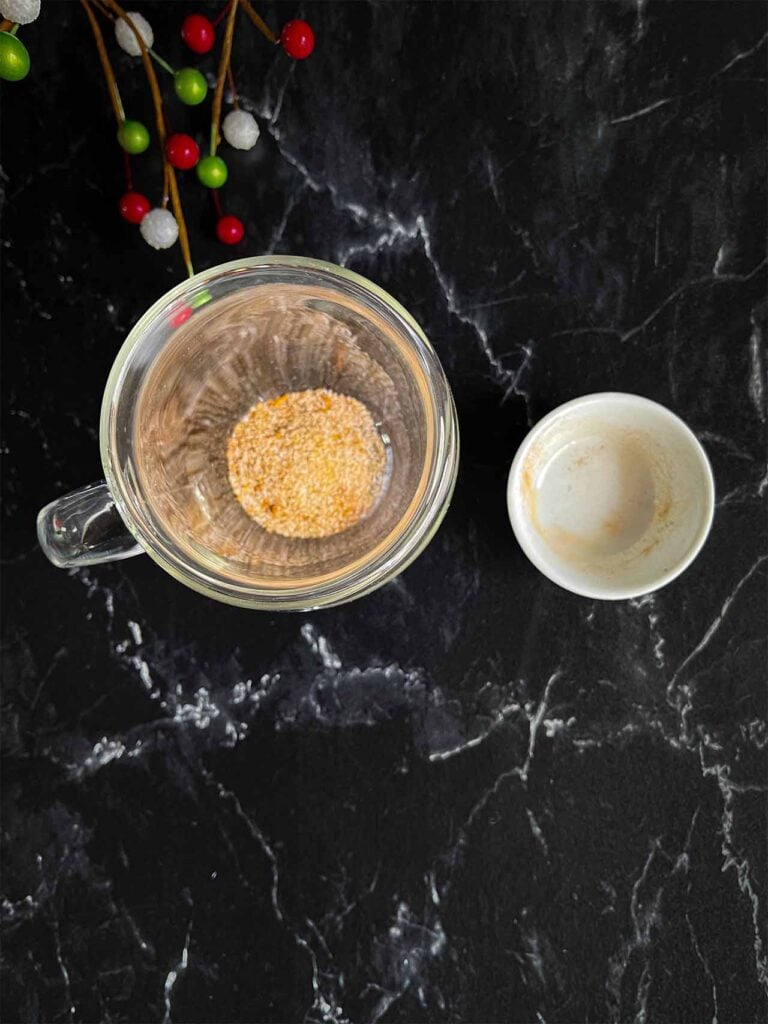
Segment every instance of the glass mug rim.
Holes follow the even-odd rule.
[[[206,596],[235,606],[267,610],[304,610],[341,604],[372,592],[401,572],[419,556],[437,531],[448,508],[457,477],[459,446],[457,417],[452,394],[439,359],[427,337],[410,313],[384,289],[357,273],[331,263],[307,257],[277,255],[245,258],[217,265],[188,278],[156,300],[133,326],[112,364],[102,400],[99,435],[101,459],[109,492],[125,525],[143,551],[176,580]],[[434,440],[423,492],[404,529],[398,524],[372,553],[355,563],[350,572],[343,570],[328,580],[311,579],[304,584],[256,586],[220,578],[185,554],[163,530],[152,529],[136,515],[131,497],[136,492],[117,461],[121,390],[131,360],[151,339],[151,329],[160,314],[195,289],[240,273],[268,268],[314,272],[318,279],[311,284],[324,284],[341,291],[350,284],[396,317],[399,337],[419,362],[430,399],[425,412],[430,419]],[[142,370],[145,377],[164,348],[164,344]]]

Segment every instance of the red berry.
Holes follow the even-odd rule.
[[[291,20],[284,25],[281,32],[280,41],[286,53],[291,57],[298,60],[305,59],[312,53],[315,43],[315,37],[312,28],[305,20]]]
[[[227,245],[234,245],[241,241],[244,236],[245,232],[244,226],[238,218],[227,214],[219,219],[216,226],[216,233],[220,242]]]
[[[166,140],[166,155],[168,160],[173,167],[180,170],[187,170],[192,168],[198,163],[200,155],[199,148],[193,138],[185,134],[173,134]]]
[[[213,48],[215,41],[215,28],[208,18],[198,14],[191,14],[184,19],[181,30],[182,39],[190,49],[197,53],[202,54],[208,53]]]
[[[122,196],[119,201],[119,211],[122,218],[132,224],[139,224],[151,208],[149,200],[143,195],[137,192],[129,191]]]

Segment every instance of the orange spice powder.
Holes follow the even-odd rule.
[[[273,399],[257,403],[233,429],[227,447],[229,478],[233,490],[244,511],[269,532],[295,538],[316,538],[334,535],[358,523],[372,508],[381,489],[386,463],[385,449],[368,409],[358,400],[323,388],[287,393]]]

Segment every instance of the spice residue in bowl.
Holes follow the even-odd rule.
[[[230,484],[244,511],[269,532],[295,538],[325,538],[354,526],[371,511],[381,490],[385,474],[386,452],[369,410],[357,399],[321,388],[288,393],[256,403],[232,431],[226,448]]]
[[[563,563],[595,575],[614,577],[657,550],[676,523],[683,506],[681,499],[673,500],[672,486],[674,478],[667,449],[647,430],[631,429],[593,419],[567,419],[550,427],[547,433],[532,444],[520,472],[520,494],[532,530]]]

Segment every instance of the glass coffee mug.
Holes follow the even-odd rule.
[[[100,450],[106,480],[51,502],[38,515],[38,535],[43,552],[58,567],[80,567],[147,553],[174,578],[205,595],[237,606],[266,609],[304,609],[341,604],[374,590],[403,570],[428,545],[447,509],[457,476],[459,443],[455,407],[440,361],[418,325],[403,307],[375,284],[345,269],[307,258],[275,256],[239,260],[198,274],[164,296],[137,322],[116,358],[105,389],[100,420]],[[287,392],[323,388],[359,399],[371,413],[387,453],[387,472],[381,494],[370,514],[354,526],[330,537],[298,539],[267,532],[244,512],[229,484],[225,446],[233,427],[255,403]]]

